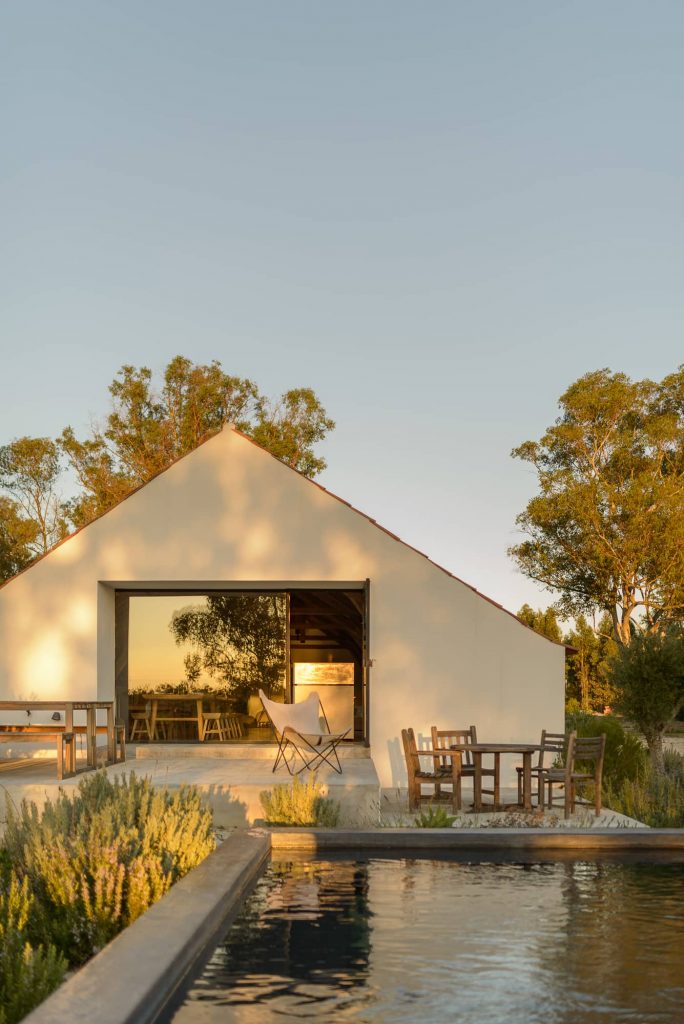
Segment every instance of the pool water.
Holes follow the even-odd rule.
[[[584,860],[520,862],[372,858],[368,859],[273,860],[240,915],[194,980],[187,984],[163,1019],[174,1024],[208,1022],[330,1021],[495,1024],[653,1022],[679,1024],[684,1020],[684,863],[636,863]]]

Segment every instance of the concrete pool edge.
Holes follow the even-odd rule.
[[[95,1016],[100,1024],[152,1024],[203,954],[219,938],[258,877],[271,853],[317,853],[327,851],[347,851],[351,854],[378,851],[406,852],[511,850],[588,852],[655,851],[684,851],[684,829],[607,829],[585,830],[383,828],[365,829],[254,828],[232,833],[206,860],[176,884],[164,897],[110,943],[24,1019],[22,1024],[51,1024],[59,1018],[77,1024],[90,1024]]]
[[[175,884],[168,893],[67,980],[23,1020],[22,1024],[52,1024],[56,1020],[67,1020],[74,1024],[91,1024],[94,1018],[101,1024],[149,1024],[156,1019],[167,1001],[201,954],[219,935],[259,875],[270,852],[270,837],[264,829],[235,832],[197,867]]]
[[[275,852],[297,851],[308,852],[340,850],[359,851],[375,850],[412,851],[427,850],[563,850],[590,851],[681,850],[684,854],[684,829],[565,829],[553,830],[529,828],[424,829],[416,828],[382,828],[365,830],[284,828],[271,830],[271,849]]]

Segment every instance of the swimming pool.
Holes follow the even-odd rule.
[[[240,914],[197,975],[185,985],[161,1019],[169,1024],[232,1021],[248,1024],[272,1021],[438,1022],[580,1024],[629,1021],[674,1024],[684,1018],[684,865],[681,860],[645,863],[638,859],[474,859],[472,855],[446,858],[341,857],[307,860],[294,857],[273,860]]]

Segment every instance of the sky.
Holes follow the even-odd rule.
[[[176,644],[170,625],[175,612],[192,608],[203,610],[206,606],[206,599],[192,599],[188,597],[133,597],[129,601],[128,675],[130,688],[155,691],[163,684],[177,684],[186,679],[185,656],[197,652],[191,643]],[[216,681],[204,671],[201,671],[196,683],[197,688],[214,688]]]
[[[517,539],[515,518],[535,491],[534,471],[509,457],[513,446],[542,434],[558,415],[557,398],[580,375],[604,365],[636,377],[660,378],[684,362],[681,95],[684,84],[684,6],[678,2],[425,2],[229,2],[25,0],[0,7],[0,444],[23,434],[57,436],[68,423],[81,435],[109,410],[108,385],[125,362],[159,371],[179,352],[198,363],[219,359],[228,373],[251,377],[271,396],[298,386],[312,386],[338,426],[319,451],[330,464],[319,480],[463,579],[511,609],[554,599],[518,573],[505,551]]]

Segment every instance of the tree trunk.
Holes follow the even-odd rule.
[[[587,665],[584,662],[583,658],[580,669],[580,682],[581,706],[583,711],[588,712],[589,708],[589,674]]]
[[[652,732],[646,737],[652,767],[655,773],[660,775],[664,774],[663,732]]]

